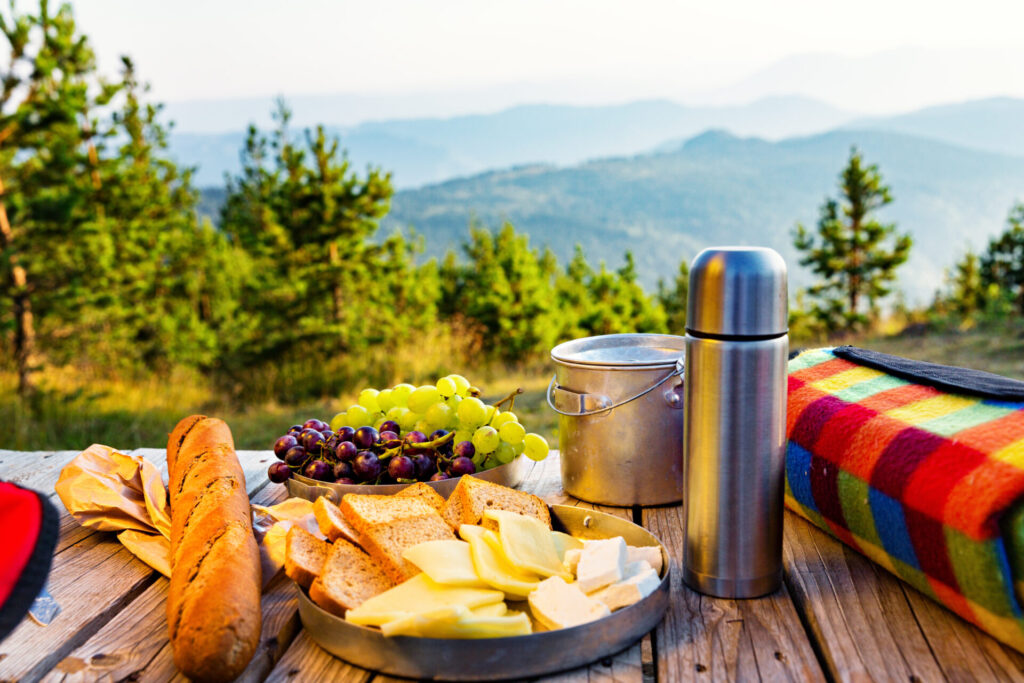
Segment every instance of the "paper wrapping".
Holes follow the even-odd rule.
[[[107,446],[94,444],[77,456],[62,470],[55,489],[71,516],[82,525],[97,530],[118,532],[118,540],[142,561],[165,576],[170,577],[170,536],[171,522],[167,488],[157,467],[143,457],[123,454]],[[253,505],[253,526],[260,553],[263,584],[264,588],[284,566],[285,540],[288,529],[297,524],[323,539],[314,517],[312,502],[303,499],[291,498],[271,507]]]

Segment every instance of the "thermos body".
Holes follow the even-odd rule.
[[[684,485],[686,505],[683,569],[685,583],[704,593],[724,597],[753,597],[777,590],[781,581],[785,438],[785,391],[769,389],[786,386],[787,336],[755,341],[730,341],[687,336],[685,378],[687,398],[684,431]],[[700,400],[688,398],[699,394]]]
[[[687,318],[683,449],[684,519],[683,580],[691,587],[706,594],[731,598],[749,598],[773,592],[781,583],[788,333],[787,277],[785,263],[779,254],[767,248],[731,247],[703,250],[691,265]]]

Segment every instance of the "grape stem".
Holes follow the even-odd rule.
[[[507,396],[493,404],[496,409],[501,407],[504,403],[508,402],[510,404],[508,408],[509,411],[513,410],[516,397],[524,392],[523,388],[518,388]],[[494,414],[497,415],[497,409]]]

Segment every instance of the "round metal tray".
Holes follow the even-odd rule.
[[[348,493],[386,495],[395,494],[410,484],[390,484],[378,485],[366,484],[348,485],[318,481],[296,474],[285,482],[290,495],[313,501],[322,496],[326,496],[335,503],[339,503],[342,496]],[[519,485],[531,469],[532,463],[525,455],[521,455],[511,462],[473,475],[477,478],[513,488]],[[451,494],[461,477],[434,482],[426,482],[446,498]]]
[[[658,547],[662,549],[663,566],[661,582],[656,590],[641,601],[596,621],[571,628],[540,632],[522,636],[471,640],[439,639],[403,636],[385,637],[379,630],[352,624],[321,609],[300,588],[299,603],[300,618],[310,637],[326,651],[359,667],[399,677],[442,680],[496,680],[537,676],[578,667],[616,653],[631,645],[660,622],[668,606],[670,589],[668,555],[662,543],[650,532],[619,517],[576,507],[557,505],[551,507],[554,527],[584,539],[623,536],[629,545]]]

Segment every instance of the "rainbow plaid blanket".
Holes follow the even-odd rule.
[[[1024,652],[1024,615],[1018,595],[1024,595],[1024,430],[1024,403],[948,392],[837,357],[832,348],[805,352],[790,361],[787,426],[786,506],[969,621],[1016,649]]]

